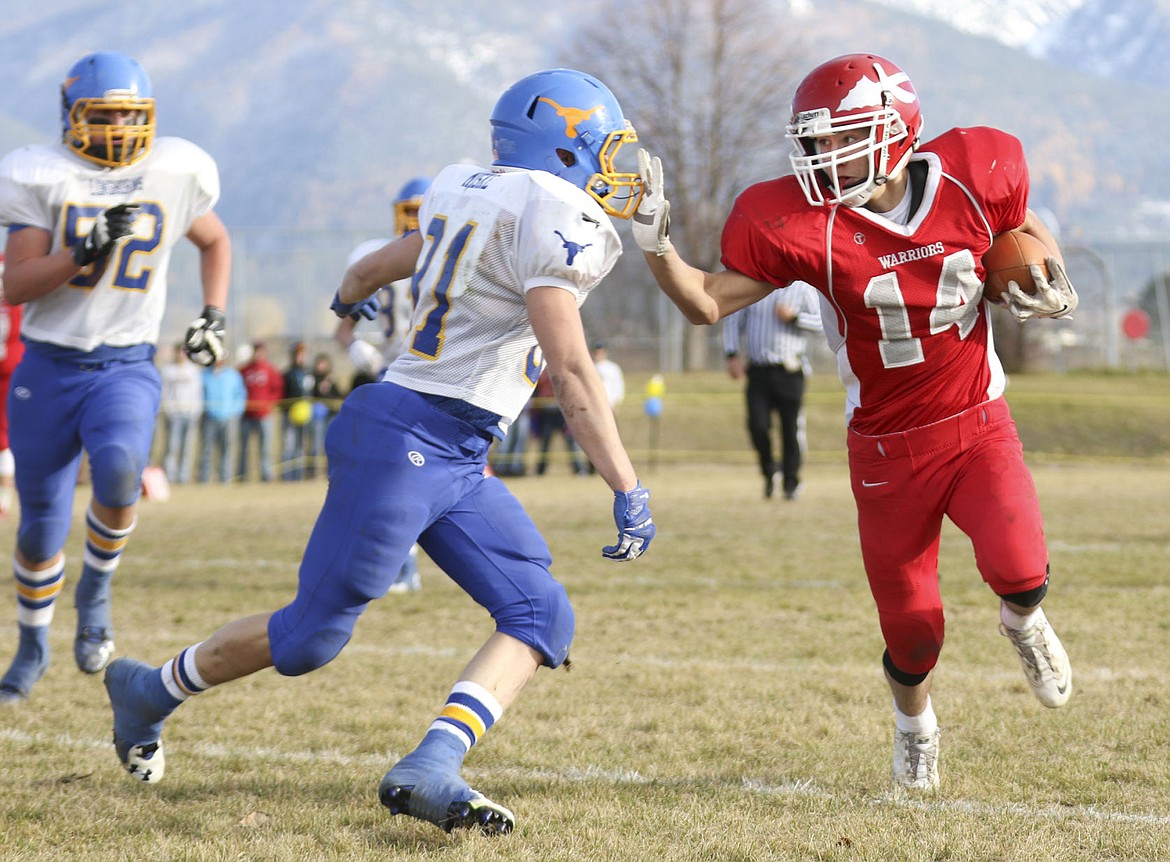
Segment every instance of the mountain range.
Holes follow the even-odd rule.
[[[137,56],[153,77],[161,133],[188,137],[209,151],[219,164],[224,192],[217,211],[257,255],[273,231],[284,232],[280,255],[288,257],[289,234],[308,256],[328,231],[344,233],[319,265],[280,273],[269,263],[238,274],[255,291],[318,296],[321,280],[333,281],[352,243],[389,229],[391,197],[404,181],[456,161],[489,162],[487,116],[503,87],[526,73],[590,53],[573,40],[581,22],[602,14],[619,27],[622,3],[562,0],[555,15],[539,0],[446,3],[410,0],[195,0],[172,4],[135,0],[103,5],[80,0],[11,4],[0,21],[0,76],[10,85],[0,89],[0,152],[60,135],[59,85],[71,63],[90,50],[117,49]],[[1033,204],[1051,212],[1066,232],[1078,237],[1151,236],[1170,229],[1170,172],[1155,142],[1170,139],[1167,97],[1170,0],[855,0],[766,0],[781,11],[795,34],[825,58],[861,49],[888,56],[909,72],[922,99],[927,138],[949,126],[988,124],[1011,130],[1024,141],[1033,174]],[[776,117],[777,136],[787,118]]]
[[[137,0],[103,5],[74,0],[16,4],[0,21],[0,75],[21,85],[0,90],[0,150],[54,138],[61,127],[56,88],[74,59],[91,50],[111,48],[136,55],[154,78],[162,132],[191,138],[217,157],[225,183],[221,213],[232,227],[369,227],[384,223],[388,198],[408,177],[432,172],[453,160],[488,161],[486,118],[501,88],[530,70],[559,63],[573,37],[572,21],[612,8],[573,0],[551,17],[537,0],[441,4],[419,0],[190,0],[178,5]],[[1133,200],[1170,200],[1170,176],[1154,148],[1131,146],[1134,140],[1161,140],[1165,113],[1154,106],[1166,99],[1170,3],[1150,0],[963,0],[774,0],[827,56],[852,50],[877,50],[904,66],[918,85],[930,131],[961,124],[994,123],[1020,134],[1029,148],[1040,198],[1066,223],[1081,222],[1093,231],[1101,191]]]

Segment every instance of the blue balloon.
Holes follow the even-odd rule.
[[[657,396],[646,397],[644,404],[644,408],[646,415],[652,418],[657,418],[662,414],[663,408],[663,402],[661,398]]]
[[[327,405],[320,401],[314,401],[312,411],[313,419],[318,420],[323,420],[329,415],[329,409]]]

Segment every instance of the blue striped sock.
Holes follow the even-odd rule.
[[[443,710],[430,726],[428,731],[443,731],[450,734],[460,741],[466,751],[472,747],[502,715],[503,709],[494,696],[484,687],[469,681],[460,681],[454,686]]]
[[[196,668],[195,655],[202,642],[183,650],[160,668],[159,677],[168,694],[178,702],[182,702],[212,687],[202,679]]]

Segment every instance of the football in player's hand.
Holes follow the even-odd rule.
[[[983,297],[996,303],[1008,288],[1008,283],[1014,281],[1025,294],[1034,295],[1037,289],[1029,269],[1030,265],[1040,265],[1047,279],[1048,275],[1046,261],[1051,254],[1045,244],[1032,235],[1019,230],[1013,230],[997,235],[982,259],[985,272]]]

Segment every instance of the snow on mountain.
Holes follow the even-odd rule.
[[[1030,0],[1024,3],[1012,0],[967,0],[957,3],[952,0],[871,0],[871,2],[943,21],[963,32],[995,39],[1007,45],[1031,51],[1031,44],[1046,27],[1059,23],[1087,0]]]

